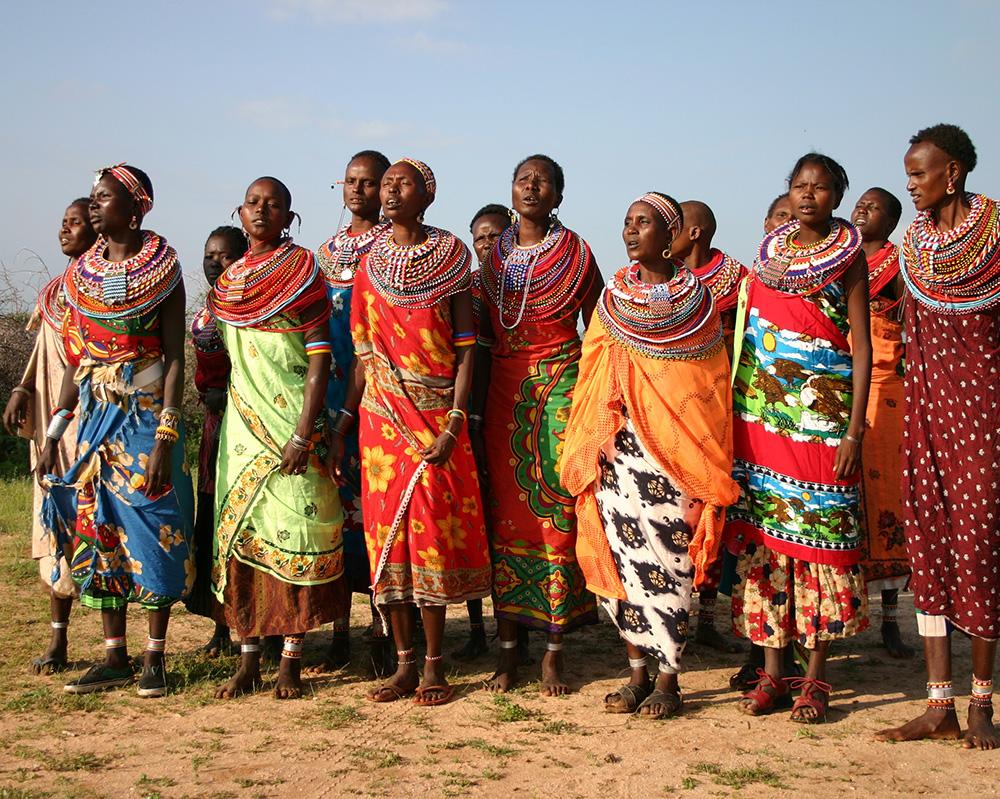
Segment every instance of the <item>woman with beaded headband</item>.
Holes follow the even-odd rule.
[[[221,424],[226,404],[226,394],[231,364],[215,318],[206,304],[195,314],[191,328],[191,340],[195,356],[194,381],[204,412],[198,458],[197,490],[198,498],[195,520],[195,538],[197,575],[194,586],[184,604],[191,613],[210,618],[223,618],[212,588],[212,571],[216,536],[214,520],[215,500],[215,480]],[[226,268],[241,258],[247,250],[248,242],[240,229],[232,226],[221,226],[212,231],[205,243],[203,269],[210,290]],[[223,621],[217,621],[211,640],[202,648],[210,657],[234,652],[228,626]]]
[[[69,267],[64,278],[68,309],[62,323],[68,361],[58,405],[54,408],[37,472],[51,487],[42,509],[42,522],[71,555],[72,576],[81,585],[81,605],[102,610],[106,659],[64,687],[66,692],[76,694],[129,684],[134,679],[125,639],[127,603],[137,602],[149,611],[149,634],[137,693],[144,698],[165,695],[164,647],[171,606],[189,593],[196,577],[192,541],[193,493],[184,457],[184,432],[180,409],[184,375],[185,295],[180,264],[174,251],[161,236],[140,227],[153,204],[153,187],[147,175],[135,167],[123,164],[98,170],[89,205],[90,220],[99,237],[95,245]],[[60,478],[55,475],[58,442],[80,398],[77,460]]]
[[[551,696],[568,693],[562,656],[563,634],[597,619],[596,603],[576,562],[575,498],[559,484],[560,461],[582,346],[577,327],[581,311],[585,323],[589,322],[602,287],[596,262],[586,241],[562,225],[555,214],[562,200],[564,181],[562,168],[548,156],[534,154],[520,163],[513,173],[512,205],[520,220],[503,232],[482,275],[483,311],[481,315],[471,421],[485,481],[489,504],[494,611],[498,621],[501,654],[490,688],[504,693],[518,681],[517,625],[543,630],[549,638],[542,663],[541,694]]]
[[[381,208],[379,193],[382,177],[391,164],[381,152],[369,150],[356,153],[348,163],[342,184],[344,209],[350,211],[351,219],[317,249],[316,258],[324,277],[331,301],[330,334],[332,361],[326,396],[326,409],[332,425],[338,410],[343,404],[354,355],[350,324],[351,304],[354,279],[362,258],[385,226],[380,220]],[[345,576],[352,591],[370,595],[370,572],[362,516],[362,495],[357,428],[352,428],[344,440],[345,448],[343,470],[345,478],[339,489],[344,515],[343,529]],[[349,615],[334,620],[333,640],[319,662],[306,667],[306,673],[320,673],[345,666],[351,659]],[[377,677],[391,672],[393,659],[391,644],[372,603],[373,631],[370,662]]]
[[[906,309],[907,355],[903,449],[903,510],[918,625],[926,656],[928,704],[925,714],[899,727],[877,733],[878,740],[961,739],[965,748],[995,749],[999,741],[992,722],[993,675],[1000,624],[1000,458],[996,432],[1000,429],[1000,406],[996,403],[1000,349],[1000,212],[994,199],[965,191],[967,175],[976,167],[977,153],[967,133],[954,125],[940,124],[921,130],[912,138],[904,159],[909,191],[918,215],[905,234],[902,249],[902,273],[910,294]],[[954,626],[971,636],[973,677],[967,731],[963,736],[955,709],[950,634]]]
[[[42,288],[26,329],[37,333],[32,351],[20,383],[14,388],[3,415],[4,424],[10,435],[19,435],[32,440],[31,457],[35,462],[46,442],[44,425],[35,422],[47,417],[52,407],[56,407],[67,362],[62,334],[62,324],[66,308],[62,273]],[[61,671],[67,667],[67,630],[73,599],[79,595],[79,588],[72,579],[66,554],[53,548],[54,543],[41,524],[39,515],[44,494],[42,486],[36,480],[33,493],[32,557],[38,561],[40,575],[50,597],[51,637],[47,651],[28,665],[32,674],[48,674]],[[59,234],[62,251],[72,260],[84,254],[94,243],[97,236],[89,220],[89,199],[82,198],[75,201],[66,209]],[[57,447],[59,470],[64,473],[72,461],[76,440],[76,421],[72,420]],[[59,561],[57,581],[52,578],[54,561]]]
[[[808,723],[825,720],[831,688],[825,681],[825,665],[831,641],[858,633],[867,626],[866,587],[858,565],[860,540],[859,467],[871,368],[867,270],[857,229],[832,215],[849,184],[842,166],[826,156],[811,153],[799,159],[789,177],[790,198],[795,218],[764,237],[748,283],[737,327],[734,384],[734,477],[741,487],[741,499],[729,512],[725,534],[738,555],[733,596],[734,631],[765,649],[765,663],[756,686],[739,702],[739,711],[754,716],[791,704],[782,651],[796,639],[811,652],[805,677],[791,680],[791,687],[800,687],[790,719]],[[848,328],[853,336],[853,356],[847,340]]]
[[[238,214],[251,246],[244,257],[226,267],[209,294],[208,307],[217,320],[231,363],[227,411],[223,417],[216,481],[217,557],[212,577],[214,592],[225,608],[225,621],[241,635],[242,662],[235,676],[217,689],[217,698],[229,698],[254,690],[260,683],[260,636],[284,635],[275,695],[279,700],[302,696],[301,653],[305,631],[344,615],[350,603],[343,574],[342,507],[324,462],[323,440],[329,423],[322,407],[332,361],[329,334],[330,302],[323,277],[311,252],[294,244],[287,232],[294,215],[287,186],[273,177],[261,177],[249,186]]]
[[[391,227],[372,244],[357,275],[352,306],[352,329],[357,356],[344,402],[334,425],[330,459],[339,483],[345,479],[342,463],[344,433],[358,416],[363,480],[365,487],[364,523],[377,608],[388,612],[399,658],[396,673],[367,697],[376,702],[394,701],[415,692],[417,705],[446,704],[455,691],[446,681],[442,652],[446,605],[483,597],[489,592],[490,570],[478,477],[465,427],[467,397],[471,383],[474,334],[470,291],[470,253],[452,233],[422,224],[424,213],[435,197],[436,181],[428,165],[413,159],[401,159],[384,174],[379,196]],[[427,640],[422,679],[413,650],[414,604],[421,614]]]
[[[719,313],[710,290],[681,261],[670,256],[670,245],[682,226],[681,207],[669,196],[651,191],[630,204],[622,233],[631,264],[620,269],[605,287],[586,335],[562,460],[561,482],[576,498],[578,531],[577,554],[589,588],[597,594],[626,643],[631,669],[630,683],[604,698],[608,712],[637,712],[649,718],[672,717],[682,706],[677,676],[687,637],[692,587],[702,585],[719,552],[725,508],[737,500],[740,491],[732,478],[732,410],[729,367]],[[658,678],[651,684],[645,655],[652,654],[658,662]]]

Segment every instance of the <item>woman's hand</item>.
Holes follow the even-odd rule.
[[[339,486],[344,486],[346,483],[346,476],[344,475],[342,466],[344,457],[345,448],[343,435],[335,430],[331,432],[330,442],[325,461],[326,467],[333,481]]]
[[[834,479],[839,480],[844,480],[858,473],[861,467],[861,441],[852,441],[845,435],[837,449],[835,457],[834,470]]]
[[[443,432],[429,446],[420,451],[420,455],[429,465],[441,465],[447,462],[450,458],[457,441],[458,440],[447,432]]]
[[[283,455],[280,467],[280,471],[288,475],[300,475],[305,474],[311,450],[302,450],[295,446],[290,441],[284,446]]]
[[[172,453],[174,442],[157,439],[147,462],[145,476],[146,480],[144,490],[148,499],[155,500],[159,498],[169,491],[171,487],[171,479]]]
[[[22,391],[14,391],[11,395],[7,405],[3,414],[3,423],[5,427],[10,435],[17,435],[17,430],[24,426],[26,419],[29,396]]]
[[[46,475],[53,474],[58,476],[62,476],[58,467],[58,442],[46,437],[44,446],[43,446],[36,461],[35,472],[36,479],[39,485],[43,485],[43,479]]]

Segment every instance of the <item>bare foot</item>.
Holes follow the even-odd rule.
[[[215,658],[222,654],[232,654],[237,651],[236,647],[232,641],[228,634],[224,636],[216,634],[200,649],[210,658]]]
[[[716,629],[715,624],[709,624],[699,623],[696,629],[694,639],[695,643],[707,646],[717,651],[733,654],[740,653],[744,651],[743,647],[736,642],[728,638]]]
[[[901,659],[908,659],[914,657],[914,650],[905,643],[902,639],[898,623],[894,621],[890,622],[883,621],[881,627],[881,634],[883,645],[892,658]]]
[[[351,650],[349,638],[339,638],[335,636],[320,661],[305,666],[304,673],[311,675],[315,675],[327,673],[338,670],[348,665],[351,660]]]
[[[875,739],[881,741],[904,741],[928,739],[933,740],[958,740],[962,734],[955,709],[943,710],[928,708],[922,716],[908,722],[900,727],[880,731],[875,734]]]
[[[224,699],[232,698],[256,691],[263,684],[258,662],[252,665],[242,664],[233,678],[222,685],[215,691],[215,698]]]
[[[466,644],[458,650],[452,653],[451,657],[455,660],[461,662],[467,662],[473,660],[488,651],[488,645],[486,635],[482,625],[477,628],[473,628],[471,632],[470,637]]]
[[[274,693],[275,699],[289,699],[302,697],[303,692],[303,685],[301,681],[301,663],[299,659],[282,657]]]
[[[517,683],[519,676],[518,668],[519,660],[516,649],[507,649],[501,648],[499,662],[495,673],[486,683],[487,690],[499,693],[505,693],[513,688]]]
[[[420,682],[419,676],[414,664],[408,665],[399,665],[395,673],[388,681],[369,693],[367,697],[370,701],[379,702],[390,702],[412,694]]]
[[[604,700],[606,712],[617,713],[631,713],[635,711],[650,693],[651,687],[648,675],[643,668],[643,673],[639,674],[633,672],[629,682],[616,691],[605,696]]]
[[[443,660],[438,659],[433,661],[425,661],[424,673],[419,687],[418,696],[420,702],[425,704],[432,705],[436,703],[442,703],[453,695],[454,690],[450,688],[445,675]]]
[[[968,724],[969,728],[963,739],[963,748],[970,749],[991,750],[997,748],[1000,743],[995,729],[992,722],[993,712],[992,706],[988,709],[969,705]]]
[[[542,674],[540,688],[541,695],[551,697],[569,694],[570,689],[563,676],[563,659],[561,651],[547,651],[542,661]]]
[[[56,673],[65,669],[68,665],[67,654],[68,646],[64,636],[58,641],[54,635],[45,654],[33,660],[28,666],[29,673],[36,675],[46,675]]]

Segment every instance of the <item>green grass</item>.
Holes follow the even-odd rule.
[[[509,723],[529,720],[534,717],[540,714],[514,702],[504,695],[497,694],[492,697],[493,705],[491,709],[496,721],[502,723]]]
[[[714,783],[738,789],[754,783],[761,783],[773,788],[788,788],[782,781],[781,775],[764,765],[758,763],[753,766],[745,766],[728,769],[713,763],[702,762],[692,765],[690,769],[692,773],[710,775]]]
[[[451,741],[435,746],[434,748],[449,750],[454,750],[464,748],[470,748],[478,750],[495,757],[508,757],[518,753],[520,751],[512,747],[506,747],[489,744],[481,738],[470,738]]]
[[[401,764],[404,760],[401,756],[386,749],[371,747],[358,747],[351,753],[350,757],[355,760],[356,764],[376,768],[387,768]]]

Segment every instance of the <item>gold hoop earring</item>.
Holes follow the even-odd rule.
[[[947,187],[946,192],[949,195],[953,195],[956,190],[952,179],[949,178]]]
[[[662,251],[661,255],[664,260],[670,259],[671,255],[671,247],[669,246]]]
[[[137,220],[135,216],[133,216],[130,222],[129,227],[130,230],[134,230],[138,229],[138,225]]]
[[[419,212],[416,218],[418,222],[422,224],[424,221],[424,212],[422,211],[420,212]]]

